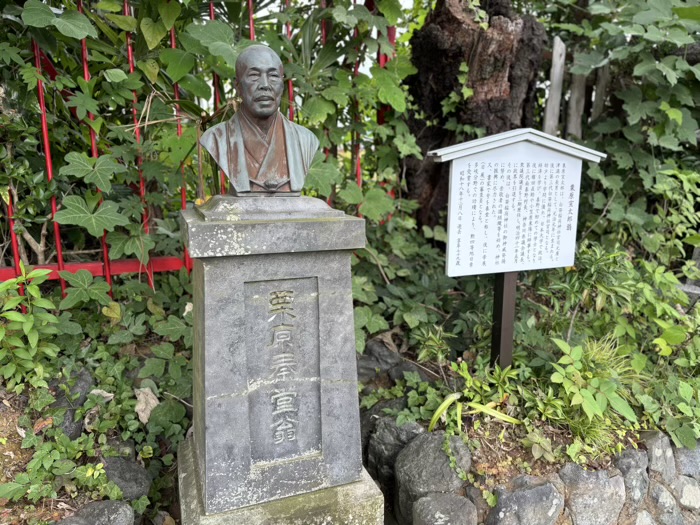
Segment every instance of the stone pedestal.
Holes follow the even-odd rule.
[[[280,499],[298,496],[304,502],[318,501],[318,512],[328,513],[328,500],[339,501],[361,486],[369,500],[382,496],[371,481],[362,480],[350,266],[351,252],[365,245],[364,221],[330,208],[321,200],[302,197],[215,197],[201,208],[181,212],[185,242],[194,261],[193,277],[195,334],[194,353],[194,437],[180,451],[180,488],[184,525],[216,523],[317,523],[313,520],[285,521]],[[338,486],[332,496],[310,499],[312,494]],[[338,517],[329,524],[358,523]],[[313,505],[304,504],[311,516]],[[218,515],[223,521],[209,521]]]

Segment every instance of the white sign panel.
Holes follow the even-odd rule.
[[[447,276],[461,276],[573,266],[574,258],[581,173],[581,159],[529,142],[520,142],[456,158],[451,161],[448,220]]]

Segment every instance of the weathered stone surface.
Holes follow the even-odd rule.
[[[424,433],[425,429],[417,423],[410,422],[402,426],[396,425],[396,418],[391,416],[385,416],[378,419],[375,429],[369,440],[367,469],[370,474],[379,484],[387,498],[391,499],[394,487],[394,469],[396,458],[405,445],[419,435]]]
[[[683,449],[674,448],[674,453],[676,460],[677,467],[677,472],[682,475],[691,477],[700,482],[700,444],[694,449],[681,448]]]
[[[678,476],[671,485],[671,490],[673,494],[682,507],[687,510],[694,511],[700,510],[700,483],[691,477],[683,476]]]
[[[645,433],[642,437],[647,447],[647,451],[649,462],[649,471],[658,473],[666,483],[671,483],[675,478],[677,472],[673,452],[669,438],[664,434],[655,430],[654,432]]]
[[[89,503],[81,509],[74,516],[65,519],[57,523],[57,525],[134,525],[134,512],[129,504],[121,501],[98,501]]]
[[[484,523],[488,514],[492,510],[483,496],[481,490],[472,485],[468,485],[465,492],[467,497],[475,506],[477,513],[477,520],[479,524]]]
[[[569,463],[559,471],[559,475],[567,490],[567,507],[571,514],[574,525],[616,525],[618,517],[625,501],[625,486],[622,476],[609,477],[607,471],[588,472],[573,463]]]
[[[139,499],[140,497],[148,495],[152,481],[150,476],[144,467],[134,461],[119,457],[112,457],[104,459],[105,468],[105,472],[109,480],[114,482],[122,491],[124,500],[130,501]]]
[[[383,525],[384,502],[381,492],[368,474],[364,471],[359,481],[330,488],[272,501],[218,514],[205,515],[203,505],[198,496],[193,448],[191,442],[184,442],[178,450],[178,470],[181,513],[181,524],[186,525]]]
[[[628,449],[614,459],[615,465],[623,474],[626,491],[626,497],[631,509],[635,510],[640,506],[647,494],[649,483],[649,479],[647,471],[648,463],[648,457],[646,452],[639,450]]]
[[[366,384],[372,381],[382,372],[380,363],[375,357],[368,355],[357,355],[357,367],[358,381],[363,384]]]
[[[385,400],[380,401],[369,409],[361,411],[360,419],[362,448],[364,452],[364,456],[366,460],[368,450],[369,438],[374,431],[377,423],[380,418],[386,415],[386,410],[401,410],[407,406],[406,398],[397,398],[399,399]]]
[[[318,199],[307,197],[244,198],[221,197],[222,200],[234,202],[238,209],[224,220],[217,216],[212,220],[204,220],[196,210],[185,210],[181,213],[184,238],[192,258],[199,258],[272,254],[349,250],[363,248],[365,243],[365,220],[337,213]],[[277,209],[261,212],[258,208],[262,205],[268,206],[276,204]],[[327,213],[319,215],[319,203],[326,208]]]
[[[643,510],[637,516],[635,523],[635,525],[657,525],[656,521],[653,518],[648,512]]]
[[[678,504],[673,496],[664,486],[659,483],[652,481],[650,485],[649,500],[648,507],[657,522],[662,525],[684,525],[684,521]]]
[[[372,357],[376,359],[382,372],[387,371],[391,368],[399,364],[403,361],[400,355],[396,352],[387,347],[381,339],[373,338],[368,340],[365,347],[364,355]]]
[[[554,485],[541,479],[530,476],[521,476],[513,481],[511,490],[497,489],[498,502],[488,515],[485,525],[552,525],[556,523],[564,507],[564,496],[557,491]]]
[[[340,214],[317,200],[298,197],[250,198],[219,198],[218,216],[205,220],[193,210],[182,213],[193,266],[195,336],[193,366],[194,440],[203,501],[207,513],[221,512],[356,481],[362,473],[350,268],[351,250],[364,246],[364,222]]]
[[[83,421],[74,421],[76,409],[82,406],[87,398],[89,392],[94,386],[94,381],[92,376],[87,369],[82,369],[67,381],[69,385],[69,392],[68,396],[63,390],[57,388],[59,382],[53,382],[52,386],[58,393],[54,402],[50,408],[63,408],[67,409],[61,427],[64,433],[73,440],[79,438],[82,432],[83,426]]]
[[[444,431],[420,435],[411,441],[398,455],[395,467],[397,489],[396,503],[394,507],[398,521],[407,525],[412,525],[412,507],[415,501],[430,493],[437,492],[455,492],[461,489],[464,482],[450,465],[450,459],[443,449],[445,438]],[[466,445],[457,437],[453,436],[449,440],[451,451],[456,461],[456,467],[468,473],[471,466],[471,454]]]
[[[477,512],[475,506],[471,501],[464,497],[453,494],[435,493],[423,497],[417,500],[413,506],[413,525],[477,525]]]

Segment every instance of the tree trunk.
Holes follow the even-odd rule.
[[[532,16],[516,17],[508,0],[492,0],[484,2],[489,18],[488,30],[482,29],[467,5],[459,0],[438,0],[435,10],[428,15],[424,27],[413,35],[411,42],[414,65],[419,72],[406,80],[419,112],[409,117],[409,125],[423,152],[457,143],[458,134],[443,127],[450,117],[455,117],[458,124],[483,128],[487,135],[533,125],[535,102],[535,84],[547,41],[544,29]],[[446,208],[449,170],[447,164],[438,164],[430,160],[406,159],[406,176],[409,198],[416,199],[421,205],[417,218],[423,224],[433,225],[439,223],[439,213]],[[458,80],[462,62],[469,67],[467,84],[474,94],[459,105],[453,114],[444,116],[441,103],[453,92],[459,93],[463,87]],[[425,121],[435,121],[435,125],[427,126]]]

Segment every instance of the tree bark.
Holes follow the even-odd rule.
[[[410,92],[418,108],[417,113],[409,116],[409,125],[423,152],[457,143],[458,134],[443,127],[450,117],[455,117],[458,124],[483,128],[488,135],[534,125],[535,85],[547,41],[543,26],[530,16],[518,17],[514,15],[509,0],[491,0],[484,4],[489,17],[489,27],[485,31],[474,18],[474,12],[461,0],[438,0],[435,10],[428,15],[423,28],[412,36],[413,63],[419,72],[407,79]],[[433,225],[439,223],[441,211],[446,209],[449,167],[429,160],[406,159],[406,179],[409,198],[416,199],[421,205],[417,218],[423,224]],[[473,96],[461,103],[451,115],[443,115],[441,103],[453,92],[460,92],[463,86],[459,84],[458,77],[462,62],[469,67],[467,84],[473,91]],[[426,125],[426,121],[433,121],[435,125]]]

